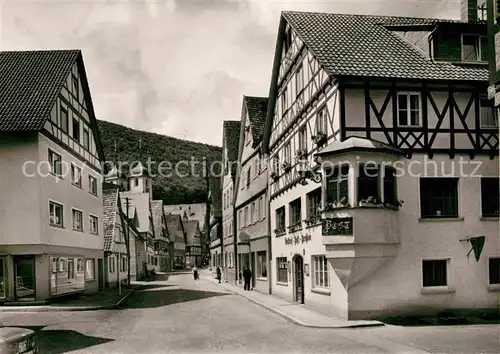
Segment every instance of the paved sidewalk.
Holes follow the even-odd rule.
[[[122,288],[122,294],[120,295],[117,289],[105,289],[93,294],[76,296],[72,297],[56,299],[46,305],[21,305],[15,304],[0,306],[0,312],[43,312],[66,311],[87,311],[107,309],[112,309],[117,307],[137,290],[144,286],[144,284],[138,282],[132,284],[130,288]]]
[[[202,274],[203,278],[213,282],[227,290],[237,294],[301,326],[315,328],[348,328],[378,326],[383,326],[384,323],[377,321],[350,321],[338,318],[327,316],[307,308],[303,305],[299,304],[291,303],[279,297],[273,295],[261,293],[257,291],[245,291],[240,287],[227,283],[223,282],[219,284],[218,281],[207,274]]]

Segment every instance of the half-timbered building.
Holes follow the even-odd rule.
[[[128,279],[128,256],[127,241],[126,216],[123,212],[119,192],[119,186],[105,182],[103,185],[103,220],[105,272],[105,282],[107,287],[118,287],[118,283],[126,284]]]
[[[268,184],[267,167],[261,158],[261,148],[263,132],[267,110],[267,98],[261,97],[243,96],[238,155],[238,163],[241,172],[236,177],[236,192],[234,204],[237,217],[236,227],[237,231],[237,267],[238,273],[242,272],[245,266],[249,266],[253,274],[251,287],[262,292],[269,293],[269,281],[270,277],[269,268],[270,244],[267,213],[267,188]]]
[[[223,121],[223,128],[222,157],[222,166],[224,166],[221,176],[222,212],[222,225],[223,239],[222,250],[223,254],[222,265],[223,276],[225,280],[234,283],[237,279],[236,272],[234,227],[235,223],[234,218],[234,189],[236,176],[238,172],[238,149],[240,133],[240,121]]]
[[[0,301],[38,301],[76,292],[95,291],[104,286],[102,199],[102,176],[101,163],[104,159],[81,51],[77,50],[0,52],[0,297]]]
[[[210,217],[209,222],[209,226],[207,231],[210,236],[210,263],[213,275],[216,276],[216,268],[222,266],[222,241],[223,237],[222,224],[222,210],[221,181],[219,177],[212,176],[209,177],[208,204],[208,212]]]
[[[487,0],[487,14],[488,36],[488,43],[490,43],[490,49],[492,54],[489,58],[490,70],[490,86],[489,90],[490,96],[494,96],[494,105],[496,108],[496,113],[498,117],[498,110],[500,106],[500,2],[497,0]]]
[[[263,152],[269,157],[270,174],[269,185],[273,254],[270,268],[277,273],[272,282],[272,292],[342,317],[353,318],[370,318],[391,313],[434,311],[445,308],[494,308],[498,301],[498,265],[500,253],[498,231],[498,122],[487,97],[488,75],[484,23],[416,18],[295,12],[282,12],[270,88]]]

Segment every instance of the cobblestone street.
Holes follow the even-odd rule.
[[[231,294],[209,280],[194,281],[189,274],[170,276],[168,281],[151,282],[146,289],[136,292],[121,309],[96,311],[21,313],[0,313],[0,321],[6,326],[21,326],[33,329],[37,332],[38,342],[42,353],[64,353],[68,352],[93,353],[225,352],[230,353],[384,353],[496,353],[499,349],[499,326],[409,327],[390,326],[353,329],[317,329],[300,327],[237,295]]]

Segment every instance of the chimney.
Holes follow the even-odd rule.
[[[476,23],[478,19],[478,0],[465,0],[461,0],[461,20],[465,22],[469,22]]]

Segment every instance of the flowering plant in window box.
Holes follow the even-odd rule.
[[[278,228],[274,230],[275,234],[277,235],[281,235],[286,233],[286,229],[284,227],[282,228]]]
[[[283,162],[282,166],[285,172],[286,172],[290,171],[292,167],[291,166],[290,162],[288,161],[284,161],[286,162]]]
[[[388,208],[393,208],[398,209],[403,205],[404,201],[399,199],[392,203],[388,202],[383,203],[385,204],[383,205]]]
[[[290,232],[292,232],[302,229],[302,225],[300,221],[294,225],[292,225],[288,226],[288,230],[289,228]]]
[[[372,196],[370,196],[368,197],[359,201],[359,206],[361,207],[366,206],[377,207],[385,205],[378,199],[379,198]]]
[[[311,215],[308,219],[304,220],[305,221],[307,226],[310,226],[318,223],[321,222],[321,215],[319,213]]]
[[[272,178],[275,182],[279,177],[278,174],[275,172],[271,172],[270,174],[271,180]]]
[[[325,132],[319,131],[316,135],[312,137],[315,142],[318,146],[323,145],[327,140],[327,136]]]
[[[296,155],[296,159],[298,160],[303,159],[307,157],[307,149],[299,149],[298,151],[297,149]]]
[[[344,196],[338,201],[335,201],[327,203],[324,203],[322,207],[320,207],[320,212],[324,212],[333,211],[334,209],[341,208],[349,207],[348,198]]]

